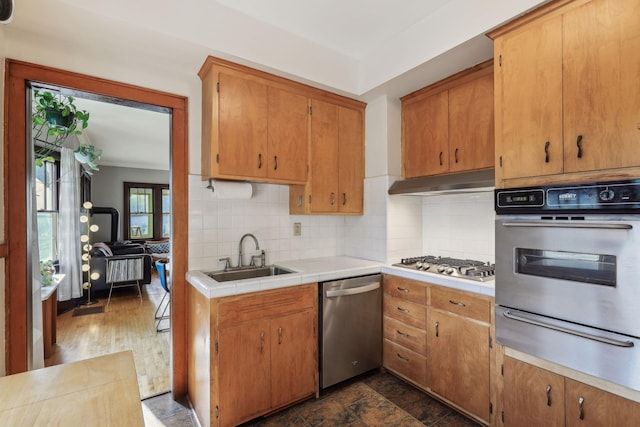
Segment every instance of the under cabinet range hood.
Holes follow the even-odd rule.
[[[394,182],[387,192],[391,195],[411,195],[420,196],[442,194],[482,192],[493,191],[495,187],[495,178],[494,169],[487,169],[483,170],[426,177],[411,178]]]

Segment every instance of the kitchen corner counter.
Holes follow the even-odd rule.
[[[369,274],[384,273],[442,286],[494,297],[495,293],[494,281],[478,282],[466,279],[455,278],[447,276],[386,265],[382,263],[353,257],[324,257],[308,259],[283,261],[274,264],[295,272],[289,274],[233,281],[219,282],[212,279],[200,270],[187,271],[186,280],[202,294],[209,299],[227,296],[243,294],[259,291],[333,280]]]
[[[444,275],[392,266],[385,265],[381,268],[383,273],[429,283],[446,287],[475,293],[492,297],[495,297],[495,280],[490,280],[483,282],[460,278],[452,277]]]
[[[202,271],[198,270],[188,271],[186,275],[187,281],[208,299],[259,291],[333,280],[363,275],[380,273],[383,266],[383,263],[352,257],[324,257],[317,258],[277,262],[275,265],[294,271],[290,274],[223,282],[218,282],[210,278]]]

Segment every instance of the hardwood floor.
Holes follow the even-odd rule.
[[[165,293],[161,286],[155,271],[151,283],[142,287],[142,302],[135,287],[114,290],[109,305],[102,313],[73,316],[75,310],[70,310],[57,316],[57,342],[53,347],[53,354],[45,360],[45,366],[62,364],[129,349],[133,351],[141,398],[143,398],[170,390],[169,374],[170,370],[170,332],[156,332],[154,314],[157,306]],[[89,307],[106,306],[108,294],[96,295],[98,303]],[[79,306],[80,310],[88,306]],[[169,320],[164,320],[162,326]]]

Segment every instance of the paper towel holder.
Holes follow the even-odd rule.
[[[217,198],[230,199],[238,198],[237,199],[251,198],[252,194],[252,189],[251,182],[247,181],[220,180],[213,178],[208,178],[208,184],[206,188],[211,190],[215,194]],[[241,195],[234,194],[230,196],[229,192],[228,185],[235,186],[248,186],[249,188],[248,193],[243,196]],[[221,186],[226,186],[225,191],[221,191],[220,187],[216,192],[216,185]]]

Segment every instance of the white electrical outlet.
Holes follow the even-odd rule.
[[[301,223],[299,222],[295,222],[293,225],[293,235],[296,236],[301,236]]]

